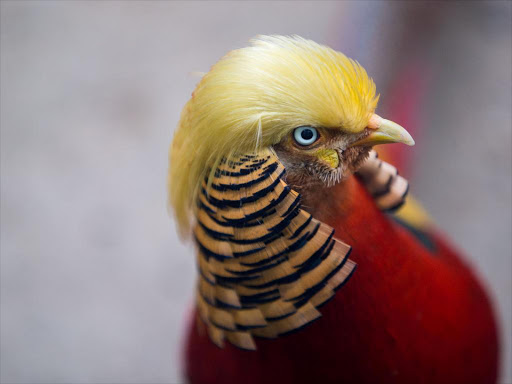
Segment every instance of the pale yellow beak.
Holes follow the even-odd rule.
[[[409,146],[413,146],[416,143],[409,133],[401,126],[389,120],[384,119],[375,114],[371,118],[368,124],[368,128],[372,130],[370,134],[364,138],[350,145],[351,146],[372,146],[380,144],[399,143],[403,143]]]

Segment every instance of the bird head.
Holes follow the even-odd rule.
[[[200,81],[184,109],[171,147],[169,181],[170,203],[174,209],[183,234],[187,232],[190,216],[203,180],[211,180],[215,169],[223,159],[268,148],[273,150],[285,167],[287,183],[304,195],[305,199],[319,188],[329,187],[345,179],[363,163],[373,145],[398,142],[413,145],[414,141],[404,128],[375,114],[378,100],[374,83],[358,63],[327,47],[299,37],[262,36],[252,41],[251,46],[232,51],[220,60]]]

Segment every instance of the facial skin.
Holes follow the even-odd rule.
[[[301,145],[294,136],[294,130],[273,148],[286,169],[286,181],[293,189],[302,194],[303,200],[307,204],[310,195],[314,195],[320,189],[331,187],[349,176],[358,169],[367,158],[371,148],[370,146],[356,146],[350,147],[350,145],[369,135],[370,131],[366,129],[359,133],[344,133],[338,130],[323,128],[315,128],[318,136],[315,142],[308,145]]]

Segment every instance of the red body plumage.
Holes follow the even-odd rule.
[[[449,384],[496,383],[498,346],[495,322],[489,300],[472,272],[446,242],[437,233],[427,233],[435,246],[434,252],[428,249],[405,229],[380,212],[362,185],[354,177],[329,190],[333,194],[328,199],[331,214],[316,217],[335,228],[337,238],[350,244],[353,248],[350,258],[358,263],[358,268],[349,282],[337,292],[333,299],[320,308],[321,318],[295,333],[272,340],[256,339],[258,351],[245,351],[228,344],[222,350],[211,342],[206,331],[196,324],[195,319],[188,326],[185,347],[185,373],[190,383],[330,383],[444,383]]]

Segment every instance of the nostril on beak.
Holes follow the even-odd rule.
[[[373,114],[370,119],[367,127],[374,130],[379,128],[380,127],[382,123],[382,119],[379,115],[375,114]]]

